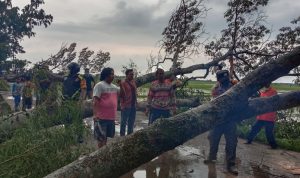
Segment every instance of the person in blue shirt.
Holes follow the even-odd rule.
[[[12,95],[14,98],[14,108],[15,112],[19,111],[20,101],[21,103],[21,97],[23,85],[21,82],[21,78],[19,77],[17,78],[15,83],[13,83],[12,88]]]

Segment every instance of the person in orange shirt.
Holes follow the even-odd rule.
[[[249,134],[248,135],[246,144],[251,144],[253,140],[255,137],[263,127],[265,128],[265,132],[268,142],[272,149],[276,149],[277,148],[277,144],[275,140],[274,133],[274,126],[276,118],[276,112],[271,112],[267,113],[260,115],[257,116],[255,124],[253,125],[251,130]],[[274,88],[270,86],[270,83],[268,83],[260,92],[260,97],[268,97],[273,96],[277,94],[277,92]]]
[[[121,115],[121,119],[120,136],[125,136],[126,128],[127,125],[127,134],[129,134],[133,133],[134,126],[136,115],[137,94],[137,88],[136,83],[134,79],[134,73],[133,69],[127,69],[125,72],[126,76],[125,80],[121,81],[120,84],[120,97]]]

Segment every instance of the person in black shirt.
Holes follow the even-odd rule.
[[[89,69],[87,68],[85,68],[84,80],[85,78],[87,88],[86,89],[86,99],[92,99],[93,95],[92,97],[93,93],[93,90],[95,83],[93,76],[89,73]]]

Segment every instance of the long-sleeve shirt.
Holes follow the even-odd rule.
[[[137,89],[136,84],[134,80],[128,81],[129,80],[125,80],[121,82],[120,87],[120,103],[121,109],[128,108],[134,108],[136,107],[137,97]]]
[[[161,83],[157,80],[153,82],[152,82],[150,87],[149,90],[147,102],[149,107],[157,109],[166,110],[174,109],[176,108],[176,104],[175,91],[172,85],[172,83],[166,80],[165,79],[163,83]]]

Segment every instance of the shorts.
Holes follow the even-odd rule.
[[[98,120],[94,121],[94,137],[99,141],[103,141],[107,140],[107,137],[109,137],[113,138],[115,134],[115,124],[114,120]]]

